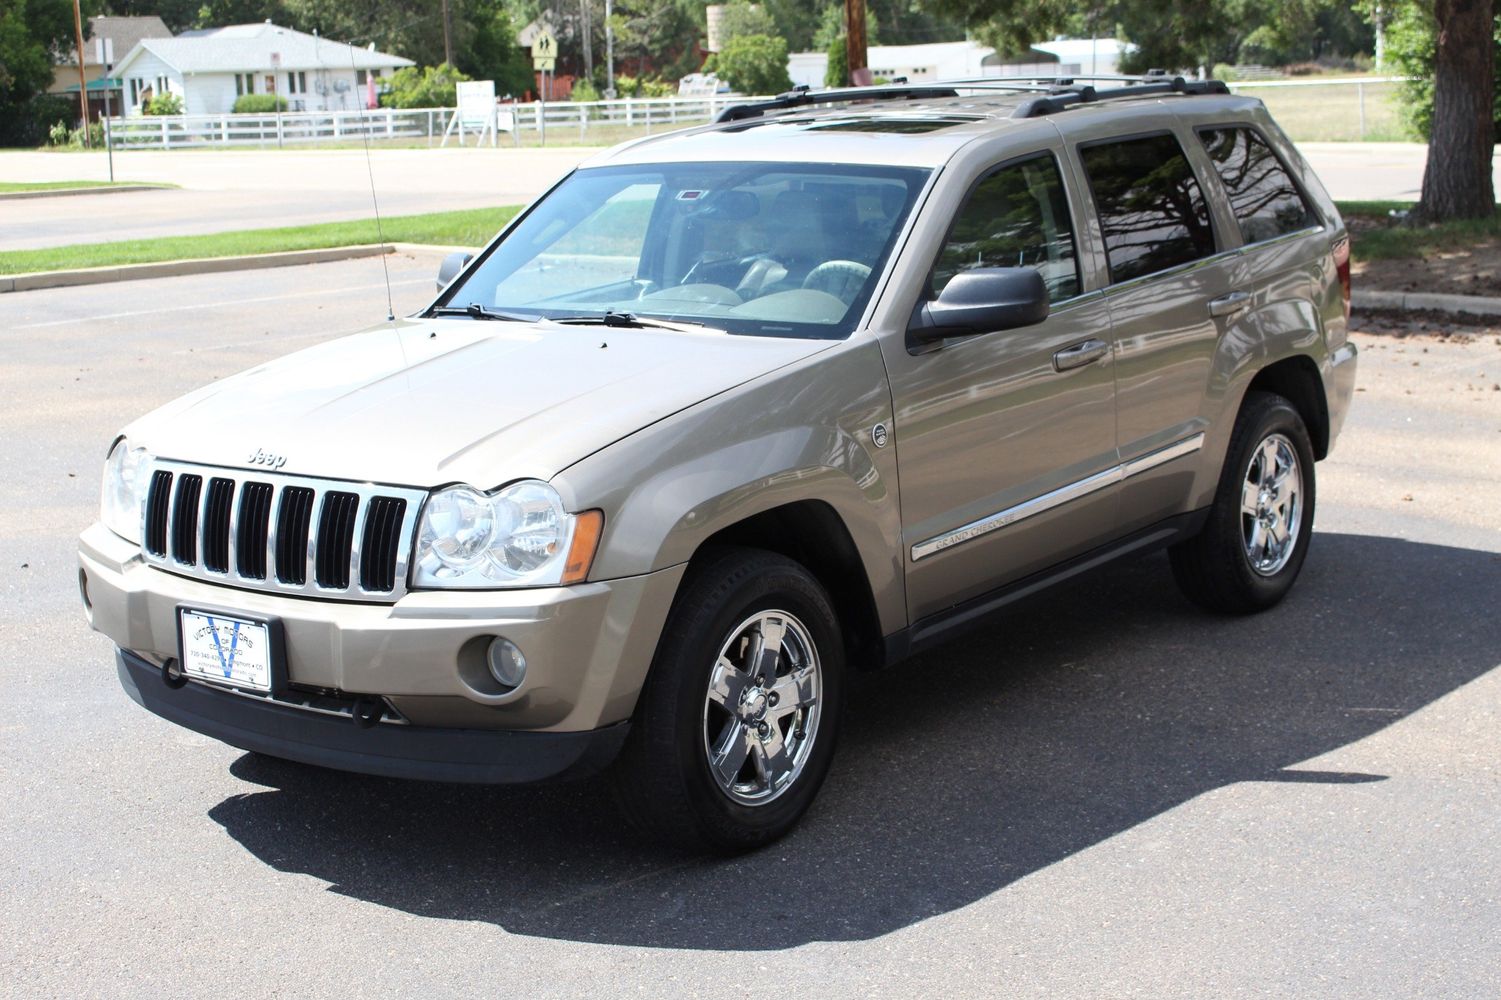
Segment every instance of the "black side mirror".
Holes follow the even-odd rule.
[[[441,291],[451,282],[469,261],[473,259],[473,254],[462,252],[454,252],[445,256],[441,264],[437,280],[437,290]]]
[[[918,303],[909,326],[909,337],[918,342],[934,342],[950,337],[967,336],[1034,325],[1046,319],[1049,313],[1049,295],[1045,284],[1038,270],[1028,267],[997,267],[962,270],[950,280],[936,299]]]

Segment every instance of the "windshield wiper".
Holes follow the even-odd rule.
[[[428,312],[430,316],[455,316],[464,315],[475,319],[530,323],[539,321],[541,317],[516,314],[492,310],[486,308],[478,303],[472,303],[464,307],[446,306],[435,307]]]
[[[599,316],[585,316],[558,318],[553,322],[570,325],[599,325],[618,328],[657,328],[683,332],[696,332],[706,328],[706,324],[699,322],[679,322],[638,316],[632,313],[609,310]]]

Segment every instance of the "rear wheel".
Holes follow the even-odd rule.
[[[1310,544],[1315,500],[1314,458],[1308,432],[1297,410],[1284,397],[1260,391],[1249,393],[1236,420],[1216,496],[1202,532],[1194,538],[1173,547],[1169,553],[1175,579],[1187,597],[1208,610],[1241,614],[1263,610],[1277,604],[1294,584]]]
[[[799,564],[767,552],[726,548],[709,554],[690,568],[667,624],[629,736],[613,775],[616,796],[626,816],[647,835],[703,850],[739,851],[765,844],[790,830],[810,804],[828,770],[837,733],[843,669],[843,648],[831,602],[819,582]]]

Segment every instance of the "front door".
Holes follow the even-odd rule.
[[[936,295],[957,272],[971,267],[1032,266],[1041,271],[1050,293],[1052,315],[1039,325],[946,341],[940,349],[916,353],[896,339],[882,341],[893,393],[909,611],[914,622],[1097,545],[1113,532],[1115,516],[1115,393],[1108,315],[1100,293],[1084,294],[1069,197],[1054,149],[1003,162],[979,178],[962,206],[932,268],[929,295]]]

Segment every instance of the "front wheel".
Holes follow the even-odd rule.
[[[1200,535],[1169,549],[1174,578],[1187,597],[1208,610],[1245,615],[1277,604],[1294,584],[1310,544],[1315,502],[1314,458],[1307,430],[1297,410],[1282,396],[1259,391],[1248,394],[1236,421],[1213,505]]]
[[[768,552],[726,548],[706,555],[691,567],[664,630],[657,655],[614,775],[615,795],[628,819],[647,835],[699,849],[738,851],[758,847],[788,832],[807,809],[829,769],[837,733],[842,692],[843,648],[832,604],[820,583],[801,565]]]

